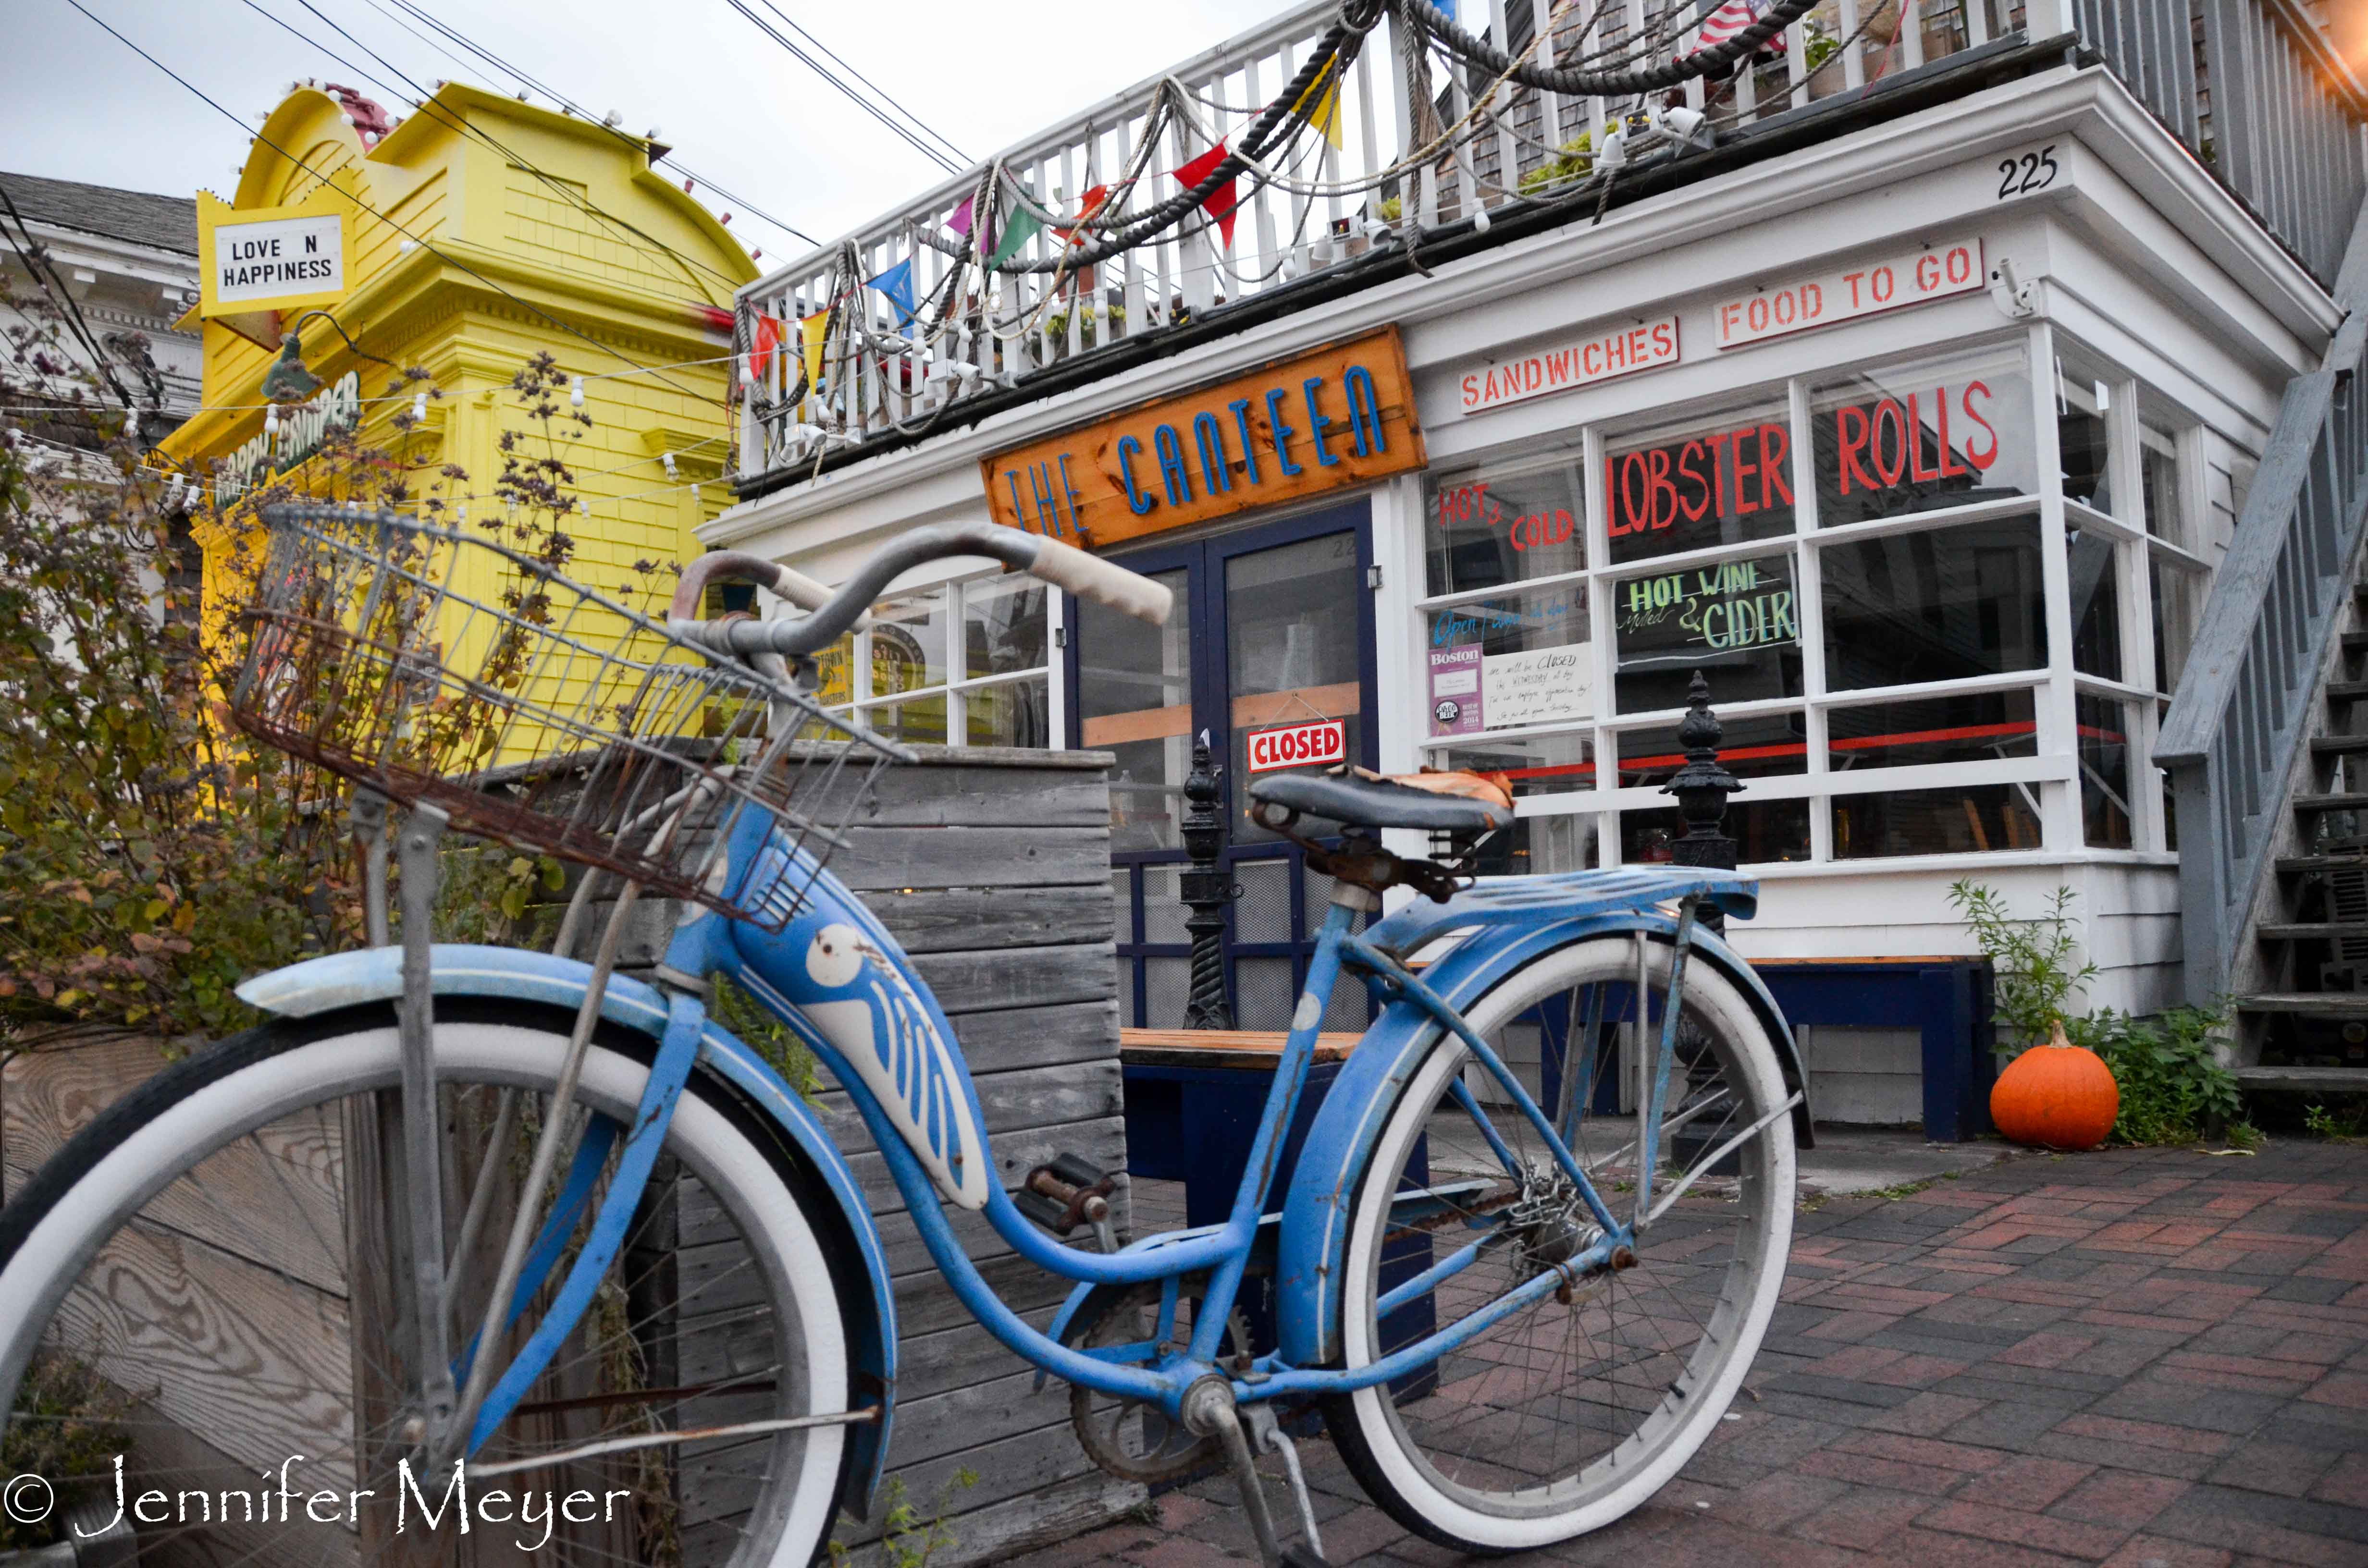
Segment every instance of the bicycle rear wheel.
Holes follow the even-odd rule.
[[[819,1554],[835,1515],[849,1446],[844,1425],[557,1458],[602,1441],[847,1411],[850,1395],[847,1318],[869,1292],[827,1199],[776,1131],[718,1080],[693,1074],[616,1265],[549,1369],[470,1467],[532,1459],[534,1468],[452,1488],[451,1471],[404,1478],[414,1376],[399,1114],[400,1052],[392,1009],[381,1007],[257,1029],[175,1065],[115,1103],[66,1143],[0,1212],[0,1404],[9,1468],[44,1472],[63,1506],[85,1497],[111,1514],[120,1452],[126,1495],[163,1494],[132,1520],[141,1562],[321,1564],[475,1562],[540,1549],[567,1562],[708,1562],[803,1568]],[[473,1334],[562,1055],[572,1017],[522,1004],[440,1001],[434,1037],[455,1215],[483,1170],[501,1195],[459,1277],[453,1344]],[[577,1105],[629,1123],[655,1047],[645,1036],[604,1027],[586,1051]],[[493,1144],[504,1090],[518,1108],[503,1145]],[[533,1329],[538,1302],[529,1302],[511,1343]]]
[[[1560,1037],[1584,1080],[1572,1150],[1616,1219],[1660,1210],[1636,1241],[1634,1267],[1585,1277],[1545,1294],[1415,1375],[1326,1402],[1326,1422],[1349,1468],[1374,1500],[1412,1530],[1463,1551],[1495,1554],[1544,1545],[1610,1524],[1645,1500],[1702,1446],[1739,1388],[1777,1301],[1791,1233],[1794,1180],[1793,1131],[1776,1050],[1752,1004],[1725,978],[1698,960],[1686,971],[1680,1042],[1655,1142],[1660,1155],[1649,1195],[1636,1192],[1640,1085],[1660,1040],[1673,946],[1624,934],[1584,940],[1534,960],[1466,1010],[1471,1026],[1508,1063],[1543,1059],[1531,1043]],[[1460,1040],[1443,1035],[1409,1080],[1355,1187],[1343,1285],[1344,1365],[1354,1369],[1466,1316],[1593,1243],[1600,1231],[1527,1122]],[[1438,1196],[1425,1219],[1393,1221],[1394,1196],[1422,1188]],[[1425,1289],[1419,1278],[1476,1242],[1473,1262]],[[1523,1086],[1538,1098],[1537,1068]]]

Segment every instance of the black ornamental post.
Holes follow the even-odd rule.
[[[1703,673],[1695,671],[1689,687],[1689,711],[1679,726],[1679,738],[1686,761],[1662,790],[1675,796],[1687,830],[1670,847],[1673,864],[1702,869],[1734,870],[1737,864],[1737,844],[1722,830],[1729,795],[1744,788],[1719,762],[1718,746],[1724,727],[1709,706],[1709,689]],[[1705,908],[1700,916],[1705,926],[1723,934],[1724,915],[1713,908]]]
[[[1185,926],[1191,937],[1191,977],[1185,1028],[1194,1029],[1231,1029],[1234,1026],[1226,982],[1223,939],[1226,925],[1226,906],[1236,894],[1229,876],[1221,869],[1220,858],[1227,838],[1227,822],[1222,808],[1221,768],[1211,767],[1209,733],[1204,730],[1195,739],[1190,770],[1182,789],[1187,804],[1180,833],[1191,861],[1180,877],[1182,901],[1190,910]]]

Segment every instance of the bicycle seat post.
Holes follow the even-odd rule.
[[[440,1130],[433,1049],[432,955],[433,907],[438,881],[438,850],[450,816],[435,805],[415,804],[403,826],[397,849],[403,908],[403,999],[399,1011],[405,1183],[409,1197],[409,1254],[413,1277],[415,1362],[423,1404],[418,1437],[430,1452],[442,1453],[458,1399],[451,1369],[445,1293],[445,1252]]]

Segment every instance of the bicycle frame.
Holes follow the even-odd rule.
[[[806,1045],[847,1092],[881,1150],[930,1256],[967,1308],[1004,1344],[1038,1369],[1102,1392],[1178,1412],[1186,1390],[1210,1375],[1227,1376],[1239,1401],[1352,1391],[1395,1379],[1443,1356],[1542,1294],[1608,1263],[1617,1249],[1634,1244],[1646,1187],[1632,1217],[1618,1217],[1511,1069],[1446,1000],[1378,946],[1350,930],[1357,911],[1336,902],[1325,923],[1230,1212],[1223,1225],[1145,1238],[1111,1256],[1061,1244],[1021,1214],[995,1179],[977,1097],[948,1021],[893,937],[841,882],[756,820],[734,837],[732,874],[755,862],[757,876],[789,879],[800,893],[800,914],[777,934],[702,913],[688,917],[666,954],[666,968],[685,975],[726,974],[757,997]],[[1464,1044],[1510,1099],[1601,1232],[1591,1246],[1480,1310],[1374,1364],[1353,1371],[1291,1367],[1270,1353],[1247,1369],[1221,1373],[1215,1359],[1271,1194],[1274,1164],[1304,1088],[1326,1006],[1345,968]],[[1159,1334],[1144,1343],[1081,1351],[1033,1328],[1005,1305],[968,1257],[940,1208],[939,1197],[983,1213],[998,1234],[1030,1262],[1086,1287],[1160,1284]],[[1674,983],[1681,987],[1696,900],[1715,884],[1740,894],[1749,884],[1713,877],[1676,891],[1661,877],[1651,903],[1684,892]],[[1183,1278],[1205,1273],[1190,1339],[1181,1353],[1149,1365],[1170,1333]],[[1571,918],[1567,898],[1496,921],[1491,939],[1508,940]],[[1665,1005],[1645,1128],[1664,1105],[1679,1007]],[[1475,1101],[1463,1105],[1511,1168],[1520,1168]],[[1432,1284],[1454,1271],[1452,1257],[1424,1276]]]

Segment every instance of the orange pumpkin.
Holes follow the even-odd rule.
[[[2099,1145],[2110,1134],[2118,1112],[2118,1087],[2110,1067],[2091,1051],[2070,1044],[2059,1021],[2049,1042],[2025,1051],[2008,1064],[1994,1085],[1989,1102],[1993,1124],[2001,1134],[2015,1142],[2065,1150],[2086,1150]]]

